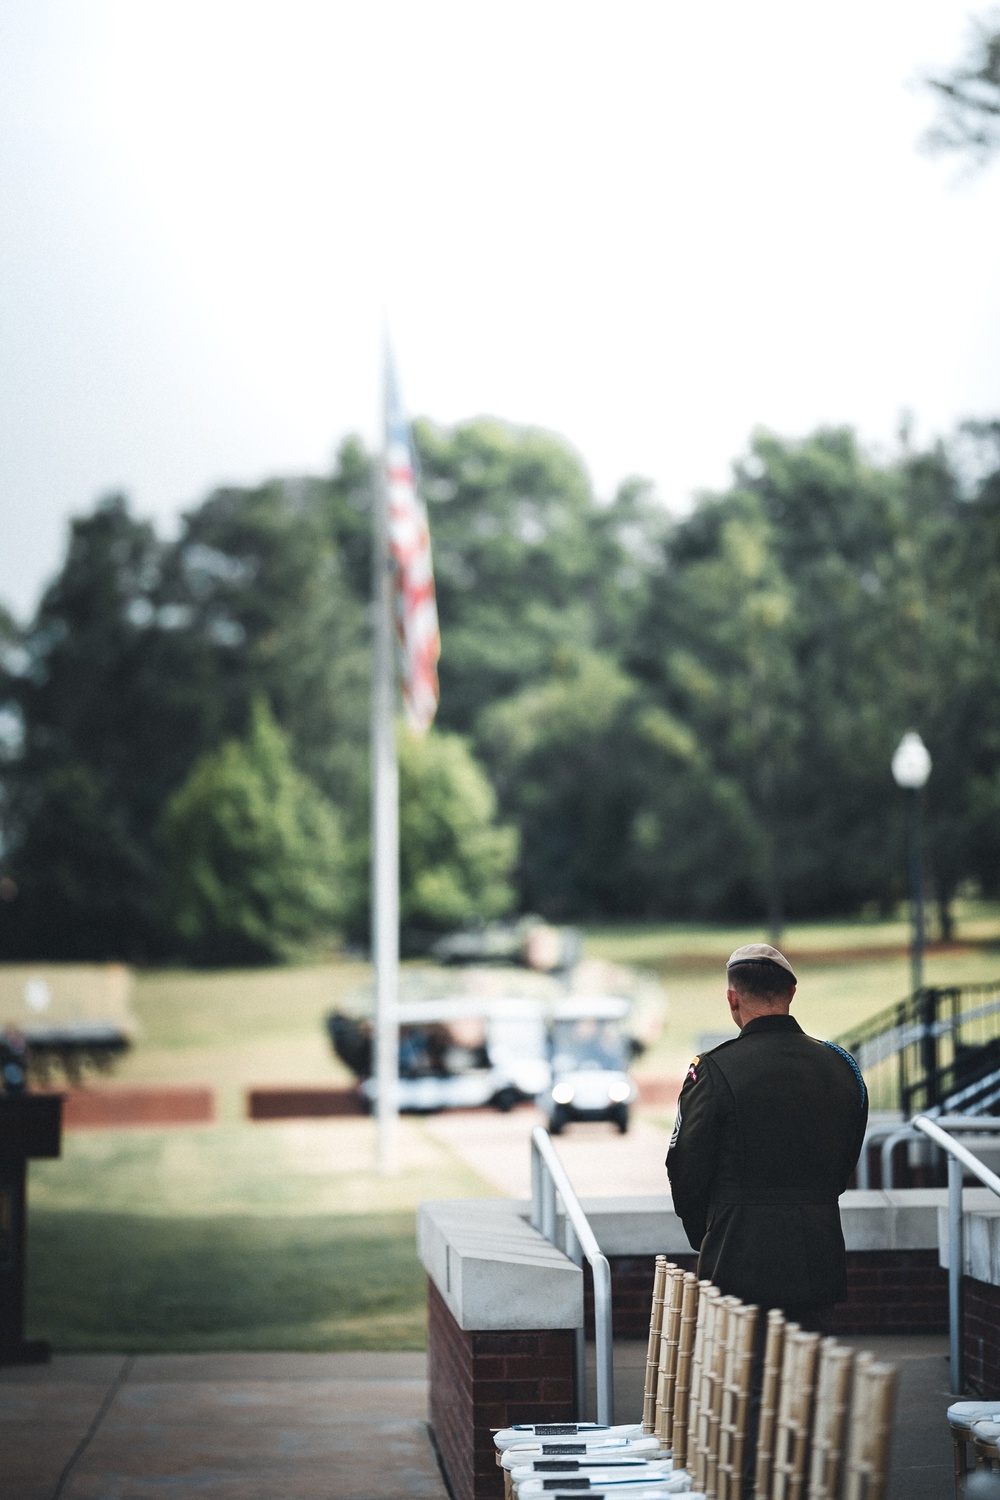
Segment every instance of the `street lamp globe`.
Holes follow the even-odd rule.
[[[919,734],[914,731],[908,731],[902,738],[894,753],[891,764],[892,774],[898,786],[902,789],[916,792],[924,787],[927,781],[932,767],[931,757]]]

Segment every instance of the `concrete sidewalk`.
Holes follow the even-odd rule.
[[[159,1500],[173,1496],[207,1500],[408,1500],[448,1500],[427,1427],[426,1356],[420,1353],[263,1354],[56,1356],[49,1366],[0,1369],[0,1494],[7,1500]]]
[[[0,1494],[4,1500],[167,1500],[171,1496],[213,1500],[448,1500],[427,1429],[426,1357],[420,1353],[240,1354],[148,1356],[57,1356],[48,1367],[0,1369]],[[861,1337],[844,1341],[901,1366],[888,1500],[940,1500],[952,1492],[952,1457],[945,1412],[949,1401],[946,1338]],[[646,1341],[615,1345],[616,1409],[621,1419],[641,1412]]]

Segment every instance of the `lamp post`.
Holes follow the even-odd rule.
[[[899,787],[906,793],[909,806],[909,882],[912,932],[911,955],[912,988],[915,993],[923,987],[924,914],[921,837],[921,792],[928,779],[932,764],[930,755],[919,734],[910,730],[902,738],[892,758],[891,766],[894,779]]]

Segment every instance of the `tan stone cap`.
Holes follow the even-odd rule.
[[[788,960],[777,948],[765,943],[757,943],[743,946],[735,951],[727,961],[727,970],[750,962],[766,962],[783,969],[791,976],[793,982],[797,983],[796,977]]]

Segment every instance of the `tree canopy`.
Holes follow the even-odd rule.
[[[496,799],[493,788],[460,736],[432,731],[420,739],[402,729],[399,734],[401,919],[405,927],[435,933],[476,922],[488,921],[507,913],[515,903],[515,892],[510,880],[518,843],[516,829],[496,823]]]
[[[280,730],[264,700],[255,701],[247,736],[204,753],[164,807],[159,833],[167,855],[165,903],[168,918],[193,957],[203,962],[239,964],[293,957],[320,939],[329,942],[346,905],[343,846],[337,813],[321,792],[293,765],[288,737]]]
[[[932,149],[967,152],[983,162],[1000,149],[1000,10],[993,11],[971,21],[971,38],[965,59],[946,72],[927,78],[928,85],[937,95],[941,108],[940,119],[928,133],[927,142]]]
[[[599,503],[576,454],[555,436],[482,418],[447,430],[422,421],[415,430],[432,535],[442,636],[440,715],[427,740],[401,740],[402,913],[412,938],[520,908],[559,918],[757,917],[777,931],[785,917],[890,908],[903,893],[902,807],[888,765],[901,734],[917,728],[935,760],[925,797],[928,872],[945,931],[963,881],[996,894],[1000,878],[1000,424],[983,424],[948,443],[873,461],[845,428],[792,441],[760,431],[723,492],[702,495],[688,516],[671,519],[638,478]],[[3,869],[18,898],[0,904],[0,939],[8,956],[269,957],[367,928],[370,495],[373,457],[354,439],[343,446],[331,474],[216,491],[185,517],[179,536],[167,543],[114,496],[72,524],[65,561],[26,628],[0,616],[0,767],[2,771]],[[301,881],[298,927],[284,895]]]

